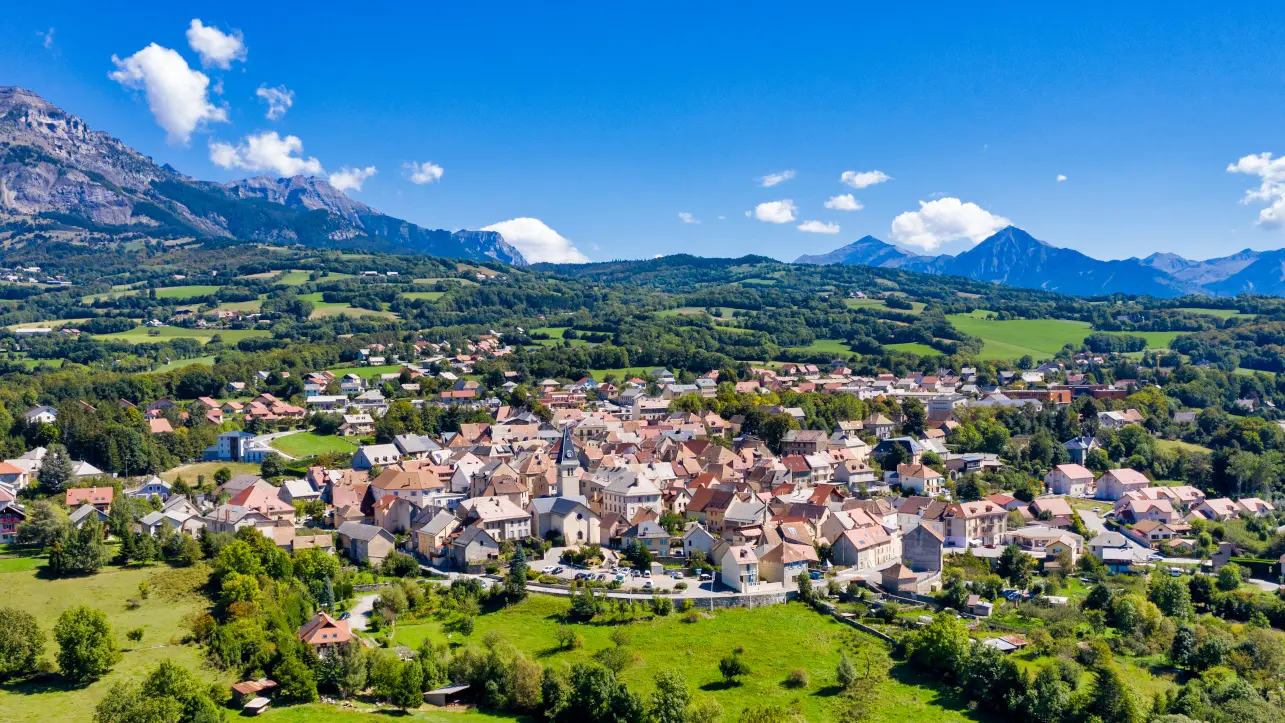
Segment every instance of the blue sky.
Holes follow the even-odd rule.
[[[376,4],[187,3],[154,5],[64,2],[8,4],[0,19],[0,83],[25,86],[160,161],[202,179],[223,180],[293,168],[328,174],[375,167],[350,195],[386,212],[432,227],[479,228],[517,219],[541,219],[559,238],[526,221],[500,227],[521,236],[534,255],[568,256],[562,237],[594,261],[687,252],[715,257],[759,253],[783,259],[828,250],[869,234],[917,249],[958,252],[1007,219],[1044,240],[1107,259],[1167,250],[1198,258],[1285,244],[1285,164],[1258,157],[1227,168],[1250,154],[1285,154],[1285,12],[1278,4],[1041,7],[995,3],[983,10],[921,3],[911,10],[842,4],[481,4],[384,10]],[[169,100],[167,120],[153,114],[145,85],[159,73],[173,73],[176,56],[186,65],[180,82],[204,74],[209,88]],[[252,152],[246,138],[272,132],[302,143],[302,155],[284,163],[278,147]],[[294,98],[282,117],[268,120],[258,89],[284,87]],[[827,200],[847,193],[862,209],[825,208]],[[443,173],[421,172],[416,184],[406,164],[429,162]],[[844,171],[888,176],[864,175],[856,188],[840,181]],[[762,177],[787,171],[793,176],[767,188]],[[186,37],[195,18],[208,30]]]

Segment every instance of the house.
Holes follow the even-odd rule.
[[[417,504],[422,504],[422,500],[436,493],[444,492],[447,487],[433,469],[425,467],[406,469],[400,466],[393,466],[387,468],[370,482],[370,487],[376,503],[389,496],[407,499]]]
[[[459,512],[470,525],[486,530],[491,537],[498,542],[523,539],[531,536],[531,528],[532,518],[530,514],[505,497],[482,497],[463,500],[459,506]]]
[[[297,636],[300,641],[312,647],[318,654],[322,654],[329,648],[346,645],[352,638],[348,620],[336,620],[324,612],[320,612],[298,629]]]
[[[1074,517],[1075,513],[1073,509],[1064,497],[1057,496],[1053,497],[1043,497],[1035,499],[1030,505],[1029,509],[1035,518],[1043,520],[1053,520],[1061,517],[1069,520]]]
[[[752,545],[733,545],[720,540],[711,551],[711,562],[720,571],[719,580],[726,586],[737,592],[745,592],[756,587],[759,583],[759,562]]]
[[[789,430],[783,437],[781,443],[782,455],[794,454],[805,455],[822,453],[829,445],[829,435],[823,431],[816,430]]]
[[[689,560],[694,552],[699,551],[708,556],[719,539],[697,522],[688,523],[683,536],[683,548],[684,554]]]
[[[13,495],[0,487],[0,544],[10,544],[16,541],[17,528],[26,518],[24,506],[19,505]]]
[[[354,562],[369,561],[372,566],[381,563],[394,549],[396,542],[392,534],[382,528],[355,522],[345,522],[338,528],[340,547],[350,560]]]
[[[1113,501],[1122,498],[1129,492],[1150,487],[1152,482],[1141,473],[1132,469],[1125,468],[1108,470],[1098,481],[1096,498]]]
[[[988,546],[997,545],[1007,531],[1007,509],[986,500],[948,504],[943,514],[946,546],[967,547],[979,544]]]
[[[809,565],[818,563],[819,559],[813,546],[782,541],[758,557],[759,563],[759,578],[761,582],[774,583],[781,583],[787,586],[793,585],[800,574],[807,574]]]
[[[35,406],[26,411],[23,416],[25,421],[29,424],[54,424],[57,420],[57,411],[54,407],[48,406]]]
[[[13,462],[7,461],[0,461],[0,485],[6,486],[15,491],[26,487],[30,482],[30,474],[31,470],[19,466]],[[27,463],[28,460],[21,460]]]
[[[174,429],[169,420],[163,417],[152,419],[147,420],[151,434],[173,433]]]
[[[171,488],[171,484],[157,476],[153,475],[140,486],[132,489],[123,490],[125,495],[133,498],[144,499],[149,499],[153,497],[157,497],[163,502],[169,499]]]
[[[1168,522],[1146,519],[1133,525],[1133,532],[1141,536],[1153,547],[1162,543],[1168,543],[1188,535],[1191,531],[1192,527],[1184,522]]]
[[[541,497],[531,501],[530,505],[532,520],[531,531],[538,538],[547,539],[555,533],[568,545],[588,545],[601,544],[601,519],[588,505],[583,497]]]
[[[1094,488],[1094,476],[1091,471],[1079,464],[1070,463],[1055,466],[1044,478],[1045,485],[1053,494],[1077,497],[1085,497],[1090,489]]]
[[[835,564],[845,565],[857,570],[874,569],[885,563],[895,559],[895,555],[891,537],[881,525],[848,530],[842,533],[832,544],[832,559]]]
[[[1176,522],[1182,517],[1175,509],[1169,499],[1163,498],[1153,500],[1125,497],[1118,501],[1115,508],[1117,519],[1128,524],[1136,524],[1145,520],[1160,522]]]
[[[68,517],[69,521],[73,527],[79,529],[88,520],[95,519],[100,523],[105,524],[108,519],[107,513],[91,504],[85,503],[72,512]]]
[[[908,563],[910,569],[917,573],[933,572],[938,573],[943,569],[943,549],[945,542],[943,536],[931,527],[920,525],[902,536],[902,559]]]
[[[319,490],[315,489],[309,481],[305,479],[286,480],[282,483],[278,496],[283,502],[293,506],[296,502],[316,500],[321,500],[321,494]]]
[[[216,444],[203,451],[203,460],[208,461],[228,461],[261,462],[267,451],[258,452],[252,443],[256,435],[243,431],[237,430],[223,433],[218,435]]]
[[[474,525],[467,527],[451,542],[450,553],[453,566],[458,570],[474,574],[482,572],[486,565],[498,559],[500,548],[499,543],[482,527]]]
[[[903,492],[912,492],[917,495],[932,497],[940,496],[944,489],[944,479],[943,475],[930,467],[920,464],[898,464],[897,469],[897,480],[901,485]]]
[[[338,431],[341,436],[362,436],[373,435],[375,432],[375,426],[374,421],[370,414],[364,413],[358,414],[346,414],[342,415],[343,422]]]
[[[422,557],[429,559],[439,557],[444,549],[450,536],[460,528],[460,521],[455,515],[444,510],[438,512],[428,519],[424,521],[417,520],[412,523],[412,538],[415,549]]]
[[[400,461],[401,453],[395,444],[380,444],[378,445],[369,445],[360,447],[353,457],[351,465],[354,470],[369,470],[376,466],[387,466]]]
[[[1104,562],[1114,572],[1128,571],[1136,560],[1136,556],[1127,539],[1122,533],[1107,531],[1097,535],[1088,542],[1089,552]]]
[[[103,512],[109,511],[114,495],[114,489],[110,487],[94,487],[90,488],[75,488],[67,489],[65,493],[65,503],[68,509],[75,509],[84,504],[90,504]]]
[[[1093,437],[1086,436],[1072,439],[1064,443],[1063,446],[1068,452],[1073,463],[1080,465],[1086,464],[1089,452],[1101,449],[1100,443]]]
[[[640,544],[654,555],[663,556],[668,556],[670,547],[670,534],[654,520],[644,520],[626,529],[621,536],[621,542],[626,548],[634,543]]]

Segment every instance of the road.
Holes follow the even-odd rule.
[[[251,442],[273,450],[287,460],[296,460],[297,458],[287,454],[276,448],[271,446],[271,442],[276,439],[287,436],[300,433],[306,430],[288,430],[290,431],[278,432],[256,436]]]
[[[355,603],[350,610],[349,626],[351,630],[360,631],[366,630],[368,618],[373,610],[373,605],[378,597],[378,593],[371,593],[357,598]]]

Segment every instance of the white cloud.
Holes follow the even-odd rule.
[[[47,32],[43,32],[37,31],[37,33],[42,39],[42,44],[45,49],[52,50],[54,46],[55,38],[55,28],[51,27]]]
[[[241,31],[235,30],[229,35],[212,26],[206,26],[198,19],[193,19],[186,34],[190,47],[199,54],[203,67],[216,67],[226,70],[230,69],[232,61],[244,61],[248,55]]]
[[[842,173],[840,179],[842,183],[857,189],[864,189],[887,181],[892,180],[890,176],[879,170],[873,170],[871,171],[846,171]]]
[[[1241,202],[1245,204],[1261,202],[1269,205],[1261,210],[1256,224],[1265,228],[1280,228],[1285,225],[1285,157],[1273,158],[1271,153],[1266,152],[1255,155],[1248,155],[1241,158],[1236,162],[1228,165],[1226,172],[1258,176],[1262,180],[1258,189],[1249,189]]]
[[[809,220],[800,224],[797,228],[801,231],[813,233],[832,234],[836,234],[840,232],[840,226],[836,224],[814,220]]]
[[[430,161],[426,161],[422,163],[412,162],[403,163],[403,167],[409,171],[409,179],[413,184],[421,185],[435,182],[441,179],[444,174],[444,168]]]
[[[786,199],[778,201],[766,202],[758,204],[753,211],[754,217],[761,221],[780,224],[789,223],[796,219],[797,208],[792,200]]]
[[[700,220],[695,218],[692,213],[683,211],[684,212],[678,212],[678,217],[686,224],[701,224]]]
[[[510,244],[517,248],[529,262],[574,263],[584,263],[590,260],[567,239],[563,237],[539,219],[527,217],[522,217],[490,225],[480,230],[498,232]]]
[[[110,78],[128,88],[144,91],[150,109],[159,125],[166,130],[170,142],[186,143],[197,128],[208,122],[227,122],[227,111],[210,103],[208,92],[209,78],[201,72],[191,69],[186,62],[176,51],[153,43],[123,60],[113,55],[112,60],[117,69],[109,74]]]
[[[785,170],[781,172],[769,174],[761,177],[761,187],[772,187],[794,178],[796,174],[794,170]]]
[[[270,120],[277,120],[282,119],[293,103],[295,93],[284,86],[271,87],[261,86],[256,90],[256,96],[268,104],[268,109],[265,117]]]
[[[329,183],[337,189],[346,192],[350,190],[361,191],[363,182],[376,174],[376,167],[372,165],[364,168],[354,168],[344,167],[337,171],[330,174]]]
[[[1061,183],[1067,180],[1067,176],[1062,174],[1058,174],[1056,177],[1056,182]]]
[[[725,220],[726,218],[726,216],[722,215],[717,216],[718,221],[719,220]]]
[[[852,194],[842,194],[831,197],[824,203],[824,207],[829,209],[847,211],[858,211],[864,208],[863,204],[856,200]]]
[[[1011,223],[1008,219],[991,213],[970,202],[964,203],[957,198],[947,197],[928,202],[920,201],[920,211],[902,213],[893,220],[891,230],[892,236],[899,242],[931,250],[944,243],[966,237],[976,244]]]
[[[211,161],[222,168],[236,168],[253,172],[270,171],[279,176],[316,175],[324,172],[321,163],[315,157],[303,158],[303,142],[296,136],[288,135],[283,138],[275,131],[267,131],[254,135],[247,136],[241,144],[235,145],[214,141],[209,144]]]

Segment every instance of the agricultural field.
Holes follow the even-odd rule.
[[[1233,309],[1223,309],[1192,307],[1180,307],[1173,310],[1196,314],[1200,314],[1217,317],[1221,319],[1236,318],[1244,318],[1255,316],[1252,314],[1246,314]]]
[[[76,327],[90,319],[88,318],[72,318],[53,321],[33,322],[29,322],[11,325],[6,328],[13,330],[36,328],[50,328],[56,330],[65,327]]]
[[[979,359],[1016,359],[1028,354],[1038,360],[1053,357],[1065,344],[1080,345],[1087,336],[1094,333],[1087,322],[1061,319],[1011,320],[1003,321],[984,318],[990,312],[976,311],[971,314],[956,314],[946,317],[959,332],[982,338],[985,343]],[[1166,348],[1179,332],[1128,332],[1128,334],[1145,338],[1149,348]],[[1108,332],[1115,334],[1125,332]]]
[[[881,309],[916,314],[920,314],[927,305],[922,302],[911,302],[913,309],[909,310],[893,309],[889,309],[884,299],[864,299],[844,298],[844,304],[850,308],[859,309],[864,308]]]
[[[932,347],[925,344],[911,342],[913,343],[906,343],[884,344],[883,347],[891,351],[897,351],[916,354],[921,356],[941,354],[940,352]]]
[[[329,370],[338,377],[342,377],[348,374],[355,374],[360,377],[367,380],[381,376],[379,375],[399,372],[404,366],[396,363],[376,366],[367,366],[345,367],[333,368]]]
[[[400,294],[400,296],[409,300],[427,300],[434,301],[442,297],[446,292],[428,291],[417,291],[415,292],[404,292]]]
[[[588,346],[590,343],[582,339],[564,340],[562,335],[569,327],[541,327],[528,330],[528,334],[540,333],[549,335],[550,339],[536,339],[532,341],[541,346],[561,346],[564,341],[570,341],[572,346]]]
[[[210,295],[218,292],[223,287],[216,285],[187,285],[183,286],[165,287],[156,289],[156,297],[159,299],[184,299]]]
[[[127,331],[95,336],[100,339],[125,341],[133,344],[162,342],[171,339],[187,338],[197,340],[203,344],[208,342],[215,336],[219,336],[226,343],[234,344],[242,339],[253,337],[269,337],[272,333],[263,329],[247,329],[243,330],[223,329],[193,329],[172,326],[152,327],[141,326]]]
[[[624,380],[635,377],[645,378],[648,368],[644,367],[633,367],[629,368],[621,368],[595,369],[589,370],[593,379],[600,382],[609,374],[614,374],[617,380]]]
[[[666,317],[685,315],[696,315],[707,314],[706,307],[697,307],[689,306],[663,310],[657,313],[657,316]],[[729,307],[713,307],[722,315],[715,317],[711,317],[719,320],[731,320],[736,312],[745,310]]]
[[[620,625],[574,625],[575,631],[584,638],[584,646],[575,650],[559,649],[554,636],[569,602],[551,596],[531,595],[523,602],[478,616],[471,641],[479,641],[491,631],[543,664],[561,665],[592,660],[595,652],[610,647],[612,630],[623,627],[633,640],[628,644],[636,660],[620,676],[634,692],[649,694],[657,671],[673,668],[683,671],[695,697],[713,696],[724,709],[726,721],[735,721],[746,706],[762,704],[797,705],[805,721],[834,721],[835,688],[834,678],[841,648],[858,644],[886,665],[892,664],[882,643],[798,603],[752,609],[730,609],[702,615],[694,622],[684,622],[678,614]],[[957,703],[953,693],[940,688],[899,665],[885,681],[878,683],[879,701],[872,708],[871,721],[904,723],[977,720]],[[426,638],[462,643],[459,633],[448,634],[437,621],[397,624],[395,644],[416,647]],[[718,670],[719,659],[740,646],[750,672],[739,685],[726,686]],[[806,689],[791,689],[784,684],[787,674],[796,667],[806,670],[811,682]]]
[[[417,278],[412,281],[415,284],[431,285],[441,281],[455,282],[465,286],[476,286],[479,284],[475,280],[453,277],[435,277],[431,278]]]
[[[159,476],[166,481],[172,482],[180,476],[190,483],[195,483],[198,477],[205,477],[207,481],[212,481],[216,470],[226,467],[234,474],[250,474],[259,475],[261,465],[248,463],[215,461],[213,462],[199,462],[182,465],[161,473]]]
[[[1162,450],[1183,451],[1193,453],[1209,454],[1212,450],[1205,446],[1178,440],[1156,439],[1156,445],[1157,449]]]
[[[190,568],[148,567],[106,567],[94,576],[47,579],[38,576],[38,570],[29,567],[11,570],[0,564],[0,583],[6,591],[6,603],[33,614],[43,630],[51,631],[61,611],[72,604],[86,604],[106,612],[124,656],[111,673],[85,687],[67,687],[59,681],[38,679],[0,687],[0,706],[7,721],[51,720],[89,723],[96,705],[116,683],[140,679],[161,660],[172,659],[210,682],[226,685],[234,681],[202,664],[203,657],[197,647],[183,642],[185,617],[204,610],[209,603],[197,590],[208,579],[209,569],[203,566]],[[151,593],[135,610],[125,601],[139,598],[139,584],[147,580]],[[128,642],[125,633],[138,627],[144,631],[140,643]],[[50,634],[46,642],[46,655],[52,658],[58,649]]]
[[[351,439],[332,435],[320,435],[313,432],[300,432],[273,439],[270,446],[292,457],[299,458],[312,457],[330,452],[351,453],[357,450],[356,438]]]
[[[811,344],[805,347],[799,347],[802,351],[811,352],[828,353],[839,355],[851,354],[851,349],[846,341],[837,339],[817,339]]]
[[[204,356],[187,359],[184,359],[172,361],[157,367],[155,371],[162,372],[166,372],[193,365],[198,365],[213,366],[215,360],[215,356]]]
[[[385,318],[396,318],[396,314],[392,312],[356,308],[347,303],[335,302],[326,302],[322,300],[323,296],[322,292],[315,292],[299,295],[298,299],[308,301],[313,304],[314,308],[310,318],[315,319],[341,315],[347,315],[352,317],[369,316],[377,316]]]

